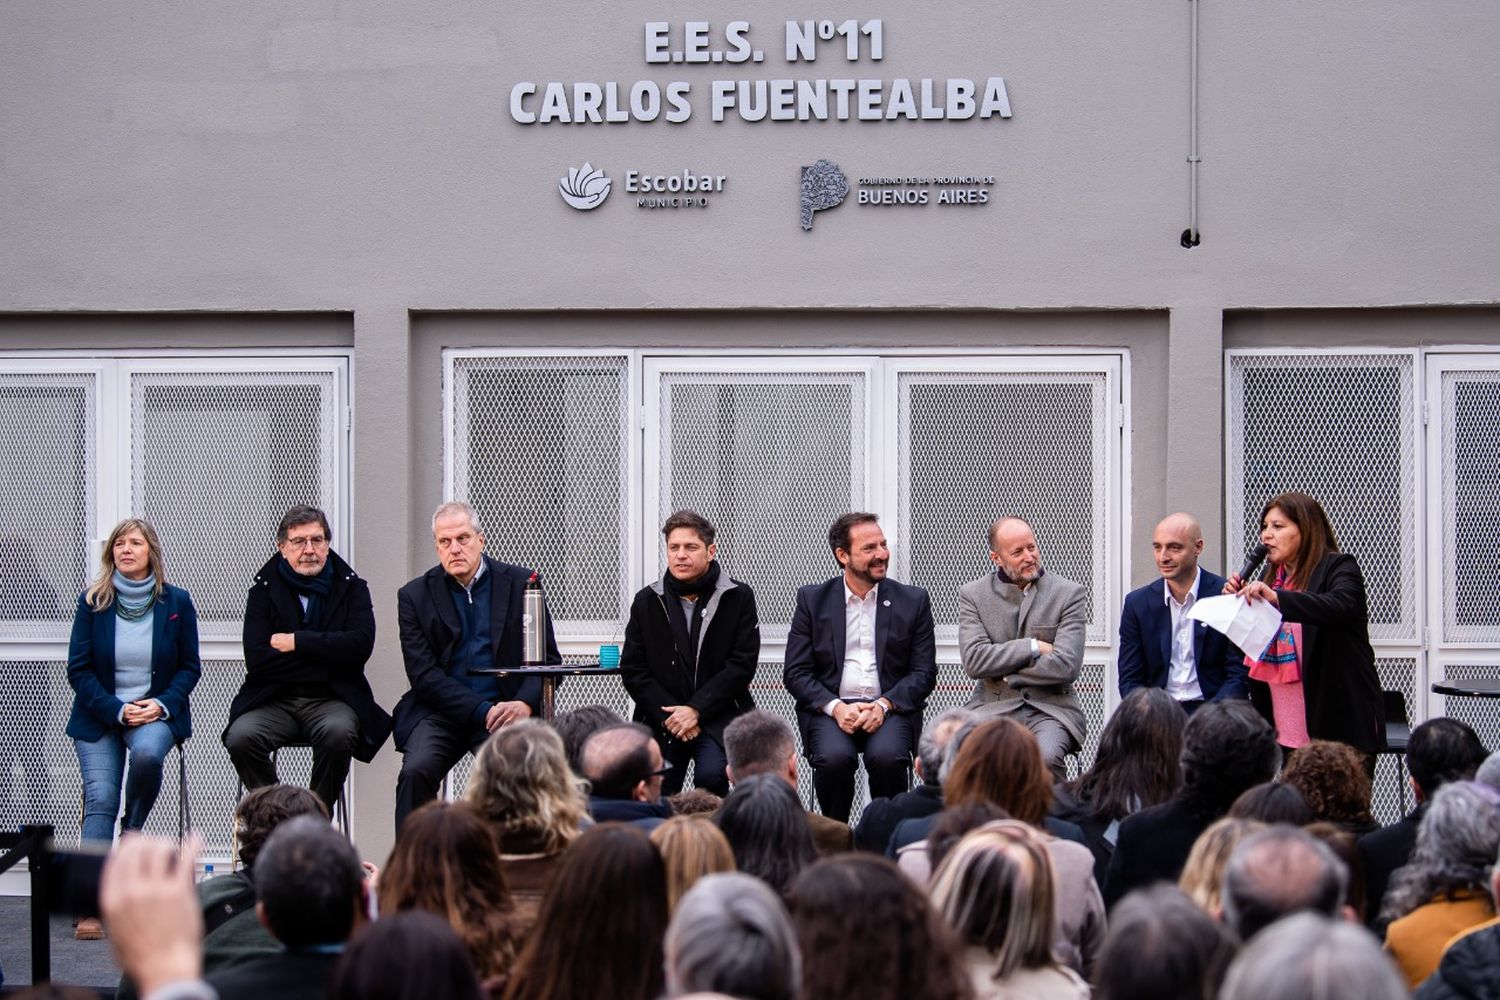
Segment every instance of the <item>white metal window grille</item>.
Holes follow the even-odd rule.
[[[1417,423],[1416,354],[1398,351],[1361,353],[1229,352],[1227,364],[1227,453],[1228,561],[1232,564],[1259,539],[1259,515],[1265,501],[1286,490],[1302,490],[1320,501],[1330,517],[1341,549],[1357,556],[1367,584],[1371,642],[1410,645],[1419,642]]]
[[[1405,781],[1405,776],[1394,755],[1382,754],[1377,756],[1373,788],[1372,814],[1381,825],[1392,823],[1402,817],[1413,806],[1411,792]],[[1421,699],[1416,683],[1417,661],[1416,657],[1379,656],[1375,663],[1382,690],[1401,692],[1407,704],[1408,720],[1413,727],[1420,721]],[[1407,806],[1403,811],[1403,795]]]
[[[87,585],[96,567],[90,539],[94,536],[97,480],[97,374],[90,372],[0,371],[0,572],[5,582],[0,588],[0,628],[10,640],[56,640],[67,638],[76,597]]]
[[[480,514],[490,553],[500,560],[533,567],[541,574],[558,637],[617,634],[622,630],[629,599],[626,552],[630,536],[628,488],[630,393],[627,356],[496,356],[451,351],[448,360],[449,495],[470,502]]]
[[[13,830],[26,823],[53,823],[57,828],[60,843],[77,840],[81,818],[81,779],[72,741],[64,733],[74,695],[66,679],[66,656],[54,658],[0,658],[0,719],[5,724],[0,736],[0,829]]]
[[[647,371],[647,414],[655,418],[655,432],[647,431],[647,527],[658,526],[675,509],[694,509],[716,525],[719,558],[730,574],[750,584],[756,593],[763,642],[784,642],[798,587],[834,576],[838,567],[826,543],[828,528],[839,514],[865,508],[869,423],[869,369],[854,358],[825,366],[802,359],[759,365],[714,359],[711,370],[654,365]],[[654,575],[665,562],[664,541],[655,527],[647,575]]]
[[[999,370],[980,372],[958,368],[897,372],[897,514],[903,541],[898,571],[930,592],[940,640],[957,641],[957,590],[962,584],[994,570],[988,558],[987,529],[997,516],[1012,513],[1034,525],[1046,571],[1082,583],[1090,592],[1089,642],[1109,642],[1112,580],[1119,570],[1110,556],[1112,500],[1119,474],[1110,462],[1118,447],[1112,403],[1117,396],[1111,370],[1061,372],[1037,369],[1035,360],[998,358],[984,363]]]
[[[235,639],[240,635],[246,593],[254,572],[273,554],[276,523],[290,506],[304,502],[327,510],[335,528],[348,522],[338,515],[336,483],[342,461],[339,380],[333,370],[137,371],[131,376],[131,508],[152,522],[162,539],[170,579],[192,594],[204,638]]]
[[[1439,542],[1441,631],[1444,643],[1500,645],[1500,598],[1494,585],[1494,569],[1500,562],[1500,436],[1500,357],[1439,359],[1428,377],[1438,380],[1436,395],[1440,402],[1440,464],[1434,485],[1440,492]]]

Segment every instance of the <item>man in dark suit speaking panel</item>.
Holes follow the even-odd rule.
[[[1162,520],[1154,530],[1152,547],[1160,579],[1129,593],[1124,602],[1119,633],[1118,686],[1122,698],[1138,687],[1162,687],[1190,714],[1207,701],[1248,698],[1247,675],[1242,652],[1220,632],[1187,617],[1196,600],[1221,594],[1225,579],[1199,566],[1198,560],[1204,544],[1198,520],[1188,513],[1175,513]]]
[[[786,646],[783,681],[795,700],[805,750],[814,770],[814,783],[822,813],[841,822],[849,821],[858,753],[864,753],[872,799],[903,792],[925,702],[936,681],[934,625],[928,592],[886,578],[890,554],[876,515],[867,513],[842,514],[829,531],[829,544],[843,572],[832,580],[800,588]]]
[[[466,503],[450,502],[439,506],[433,518],[434,541],[440,564],[403,586],[398,593],[398,620],[403,658],[411,689],[401,698],[394,712],[395,742],[403,757],[396,790],[396,829],[411,811],[435,797],[443,777],[467,751],[475,750],[495,729],[539,713],[541,689],[539,678],[474,676],[471,670],[521,665],[523,592],[532,571],[496,561],[484,554],[485,540],[475,510]],[[546,616],[546,663],[562,663],[554,638],[551,618]]]

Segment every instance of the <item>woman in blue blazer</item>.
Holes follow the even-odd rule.
[[[113,839],[123,785],[125,797],[124,831],[143,827],[161,786],[163,762],[173,745],[191,736],[189,696],[201,675],[196,612],[186,591],[165,584],[160,544],[155,530],[144,520],[127,519],[114,528],[103,550],[99,576],[79,598],[69,646],[68,679],[76,695],[65,733],[75,741],[84,789],[83,841],[108,845]]]

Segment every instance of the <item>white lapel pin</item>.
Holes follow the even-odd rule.
[[[884,606],[888,607],[891,606],[891,602],[888,599],[883,602]]]

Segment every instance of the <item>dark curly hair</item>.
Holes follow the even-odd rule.
[[[1352,828],[1367,828],[1375,825],[1371,810],[1372,782],[1370,775],[1364,770],[1363,755],[1347,744],[1324,740],[1313,740],[1292,753],[1282,771],[1281,782],[1298,790],[1317,819]]]
[[[931,906],[925,894],[888,859],[866,854],[845,854],[820,861],[805,869],[793,884],[787,900],[802,954],[809,957],[803,964],[803,996],[823,1000],[906,1000],[911,997],[967,998],[972,995],[958,940]]]
[[[289,819],[302,815],[315,815],[327,820],[329,816],[327,807],[317,795],[306,788],[287,784],[277,784],[254,789],[245,795],[234,810],[234,830],[238,843],[239,856],[246,869],[252,869],[261,849],[273,831]]]
[[[1184,785],[1182,797],[1186,805],[1201,816],[1221,817],[1241,793],[1255,785],[1271,779],[1279,762],[1280,752],[1273,729],[1247,701],[1212,701],[1197,711],[1186,725],[1181,759]]]

